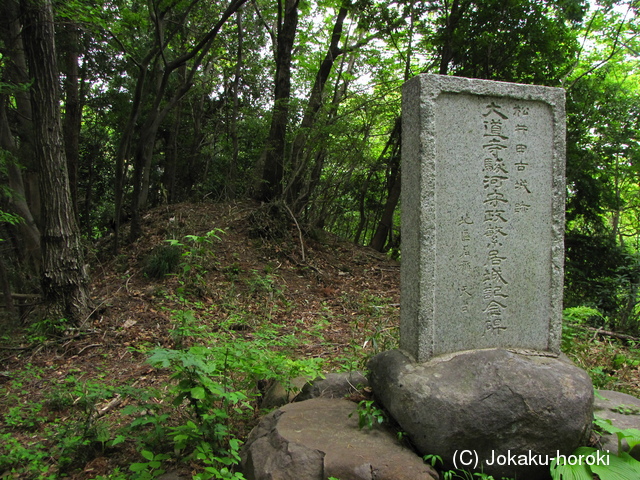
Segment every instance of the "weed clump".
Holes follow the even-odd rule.
[[[162,245],[155,248],[147,258],[144,266],[143,271],[148,277],[158,279],[170,274],[175,273],[181,261],[182,256],[182,252],[180,247],[176,245]]]

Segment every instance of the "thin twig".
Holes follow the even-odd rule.
[[[99,303],[84,319],[80,324],[79,327],[82,328],[88,320],[92,317],[95,312],[107,302],[107,300],[111,300],[111,298],[108,298]]]
[[[78,356],[81,354],[86,350],[90,348],[95,347],[102,346],[102,344],[93,344],[83,347],[81,350],[80,349],[76,355]]]
[[[292,212],[287,205],[283,203],[284,206],[287,210],[291,216],[297,228],[299,235],[299,240],[301,245],[302,261],[305,262],[305,253],[303,239],[302,233],[299,225],[295,217]]]

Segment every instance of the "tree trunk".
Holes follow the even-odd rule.
[[[65,112],[63,124],[64,139],[68,170],[71,196],[76,218],[78,214],[78,175],[80,134],[82,115],[82,110],[79,81],[80,32],[76,24],[70,22],[65,25],[63,38],[64,42],[64,72]]]
[[[0,258],[0,287],[4,299],[5,307],[11,317],[14,317],[17,312],[13,302],[12,296],[11,287],[9,283],[6,269],[4,265],[4,261]]]
[[[360,238],[367,225],[368,221],[366,214],[366,209],[365,205],[366,201],[366,195],[369,186],[370,180],[373,174],[373,170],[370,170],[368,173],[366,178],[361,186],[359,190],[358,202],[359,220],[358,225],[354,234],[354,243],[358,244],[360,242]]]
[[[163,202],[169,204],[174,202],[176,181],[176,175],[178,160],[178,141],[180,133],[180,129],[182,116],[182,101],[180,101],[176,110],[166,143],[165,148],[165,162],[162,181],[163,187]]]
[[[39,221],[40,203],[37,188],[29,188],[33,185],[37,185],[37,174],[33,153],[34,149],[33,144],[34,138],[30,98],[28,92],[21,88],[17,88],[11,92],[14,102],[7,96],[0,96],[0,147],[11,153],[7,160],[7,170],[9,187],[13,194],[9,200],[13,212],[24,220],[16,226],[20,233],[21,239],[16,250],[24,265],[29,265],[28,275],[40,276],[41,257]],[[19,7],[16,1],[8,0],[0,3],[0,38],[4,44],[2,51],[3,59],[2,81],[7,84],[16,86],[28,83],[30,79],[21,34],[21,25],[19,21]],[[10,128],[7,114],[11,103],[15,103],[16,112],[15,117],[17,121],[13,134]],[[14,138],[14,132],[19,140],[17,144]]]
[[[398,117],[385,150],[391,149],[389,162],[388,193],[387,199],[379,222],[374,235],[371,241],[370,246],[376,250],[383,251],[392,228],[394,212],[400,197],[401,185],[399,172],[400,168],[401,123],[400,117]]]
[[[125,126],[116,151],[115,162],[114,205],[114,255],[118,253],[120,232],[120,226],[124,201],[124,192],[125,168],[126,160],[130,152],[130,147],[134,129],[141,111],[141,105],[144,94],[144,90],[145,82],[148,70],[148,65],[155,53],[151,51],[142,62],[138,64],[139,72],[129,117]]]
[[[232,146],[232,156],[229,168],[228,179],[227,184],[228,188],[227,193],[228,198],[232,199],[236,199],[236,194],[238,175],[239,142],[238,131],[239,101],[239,88],[243,67],[243,46],[244,36],[242,20],[242,10],[236,11],[236,24],[238,32],[238,40],[236,59],[236,68],[232,88],[233,105],[230,124],[230,134]]]
[[[456,53],[456,48],[454,34],[462,17],[470,3],[468,0],[453,0],[450,11],[445,13],[446,17],[446,22],[442,34],[442,48],[440,54],[440,59],[439,74],[446,75],[449,69],[449,65],[453,59]]]
[[[134,159],[133,172],[133,191],[130,241],[137,239],[142,232],[141,221],[141,211],[146,208],[149,188],[149,178],[154,147],[158,128],[166,116],[190,90],[193,84],[193,79],[222,27],[226,22],[247,0],[232,0],[221,16],[221,17],[202,39],[192,48],[188,52],[163,66],[158,85],[154,90],[154,99],[141,129],[140,136]],[[165,102],[165,95],[172,73],[192,60],[193,61],[181,85],[169,97]],[[158,45],[158,53],[163,54],[166,45],[161,41]],[[162,32],[158,30],[157,35],[161,38]]]
[[[310,133],[316,123],[318,113],[323,104],[323,93],[328,79],[336,59],[345,52],[338,47],[342,36],[343,24],[348,12],[343,6],[339,11],[335,21],[329,47],[318,70],[298,133],[294,139],[291,151],[291,160],[293,175],[287,193],[288,200],[298,215],[302,207],[301,202],[305,196],[304,187],[309,153],[307,146]]]
[[[155,114],[151,112],[141,130],[134,156],[133,171],[132,176],[133,186],[131,212],[131,227],[129,240],[133,242],[142,235],[141,213],[146,207],[149,184],[148,170],[147,166],[151,161],[160,119],[156,110]]]
[[[43,294],[50,307],[49,314],[77,323],[85,319],[89,310],[88,279],[84,263],[79,230],[75,219],[71,197],[61,123],[59,81],[54,36],[54,24],[51,0],[20,0],[23,22],[23,35],[32,82],[31,97],[35,135],[35,151],[40,173],[40,194],[48,200],[43,203],[43,222],[42,241],[43,261],[42,282]]]
[[[6,113],[6,105],[7,101],[4,96],[0,96],[0,147],[10,153],[6,158],[6,164],[8,180],[8,184],[12,194],[9,200],[12,212],[20,216],[23,220],[16,227],[20,232],[22,239],[19,250],[24,262],[35,275],[40,275],[41,255],[40,232],[31,213],[29,206],[26,201],[26,194],[20,167],[15,160],[20,152],[11,133]]]
[[[289,105],[291,85],[291,71],[292,53],[298,21],[298,8],[299,0],[285,0],[284,13],[280,7],[278,14],[278,24],[274,104],[269,134],[259,164],[263,164],[262,181],[258,194],[258,199],[265,202],[271,201],[282,193],[282,183],[284,176],[286,137],[289,118]],[[280,1],[278,6],[282,7]]]
[[[327,145],[322,145],[321,149],[315,155],[313,168],[311,172],[309,180],[303,191],[299,196],[297,211],[302,212],[307,210],[306,214],[310,224],[320,227],[316,219],[322,219],[324,215],[317,215],[317,212],[311,213],[308,208],[310,202],[320,182],[324,167],[324,163],[327,156]],[[353,75],[356,59],[353,47],[348,59],[346,61],[343,56],[339,67],[331,103],[327,113],[324,125],[328,127],[334,124],[340,103],[345,96]],[[364,36],[364,32],[360,32],[356,45],[361,44]],[[369,134],[368,129],[365,135],[366,139]],[[312,220],[314,216],[316,220]]]

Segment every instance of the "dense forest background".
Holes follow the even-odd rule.
[[[640,301],[640,25],[638,0],[588,2],[580,0],[450,0],[387,2],[372,0],[235,0],[215,2],[192,0],[110,0],[100,1],[2,0],[0,12],[0,282],[7,311],[17,316],[16,299],[36,294],[47,300],[49,316],[78,322],[92,310],[85,256],[96,242],[111,241],[112,255],[141,236],[141,219],[149,208],[168,203],[254,199],[262,205],[252,218],[262,234],[277,236],[282,226],[294,221],[307,236],[323,230],[396,256],[400,255],[400,86],[413,75],[431,73],[561,87],[567,91],[567,201],[565,306],[597,307],[612,329],[639,333]]]

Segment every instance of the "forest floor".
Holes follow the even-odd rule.
[[[98,478],[154,478],[161,470],[148,455],[162,453],[163,469],[192,474],[204,472],[206,462],[198,461],[174,438],[181,425],[189,425],[189,406],[182,396],[171,406],[180,389],[203,402],[197,382],[176,388],[190,370],[187,360],[166,362],[168,352],[184,352],[199,345],[226,348],[223,371],[249,394],[244,413],[228,421],[226,436],[244,437],[260,417],[259,400],[263,379],[311,371],[316,361],[323,372],[363,368],[367,358],[376,352],[397,347],[399,316],[399,263],[380,253],[327,234],[302,235],[293,221],[289,222],[282,238],[271,236],[277,229],[255,231],[261,220],[259,207],[250,203],[200,203],[155,208],[144,217],[144,235],[132,245],[122,247],[118,256],[112,256],[111,236],[100,240],[91,249],[92,297],[96,308],[82,325],[72,327],[64,322],[27,318],[21,325],[3,333],[0,354],[0,479],[69,478],[79,480]],[[566,351],[576,363],[591,373],[596,386],[640,395],[640,354],[636,344],[621,344],[587,330],[572,329]],[[148,361],[161,348],[165,361],[162,369]],[[247,345],[249,350],[233,358],[234,345]],[[163,276],[162,268],[172,268],[174,273]],[[269,350],[280,353],[281,357],[268,357]],[[160,437],[173,439],[170,448]],[[286,358],[298,359],[294,365]]]

